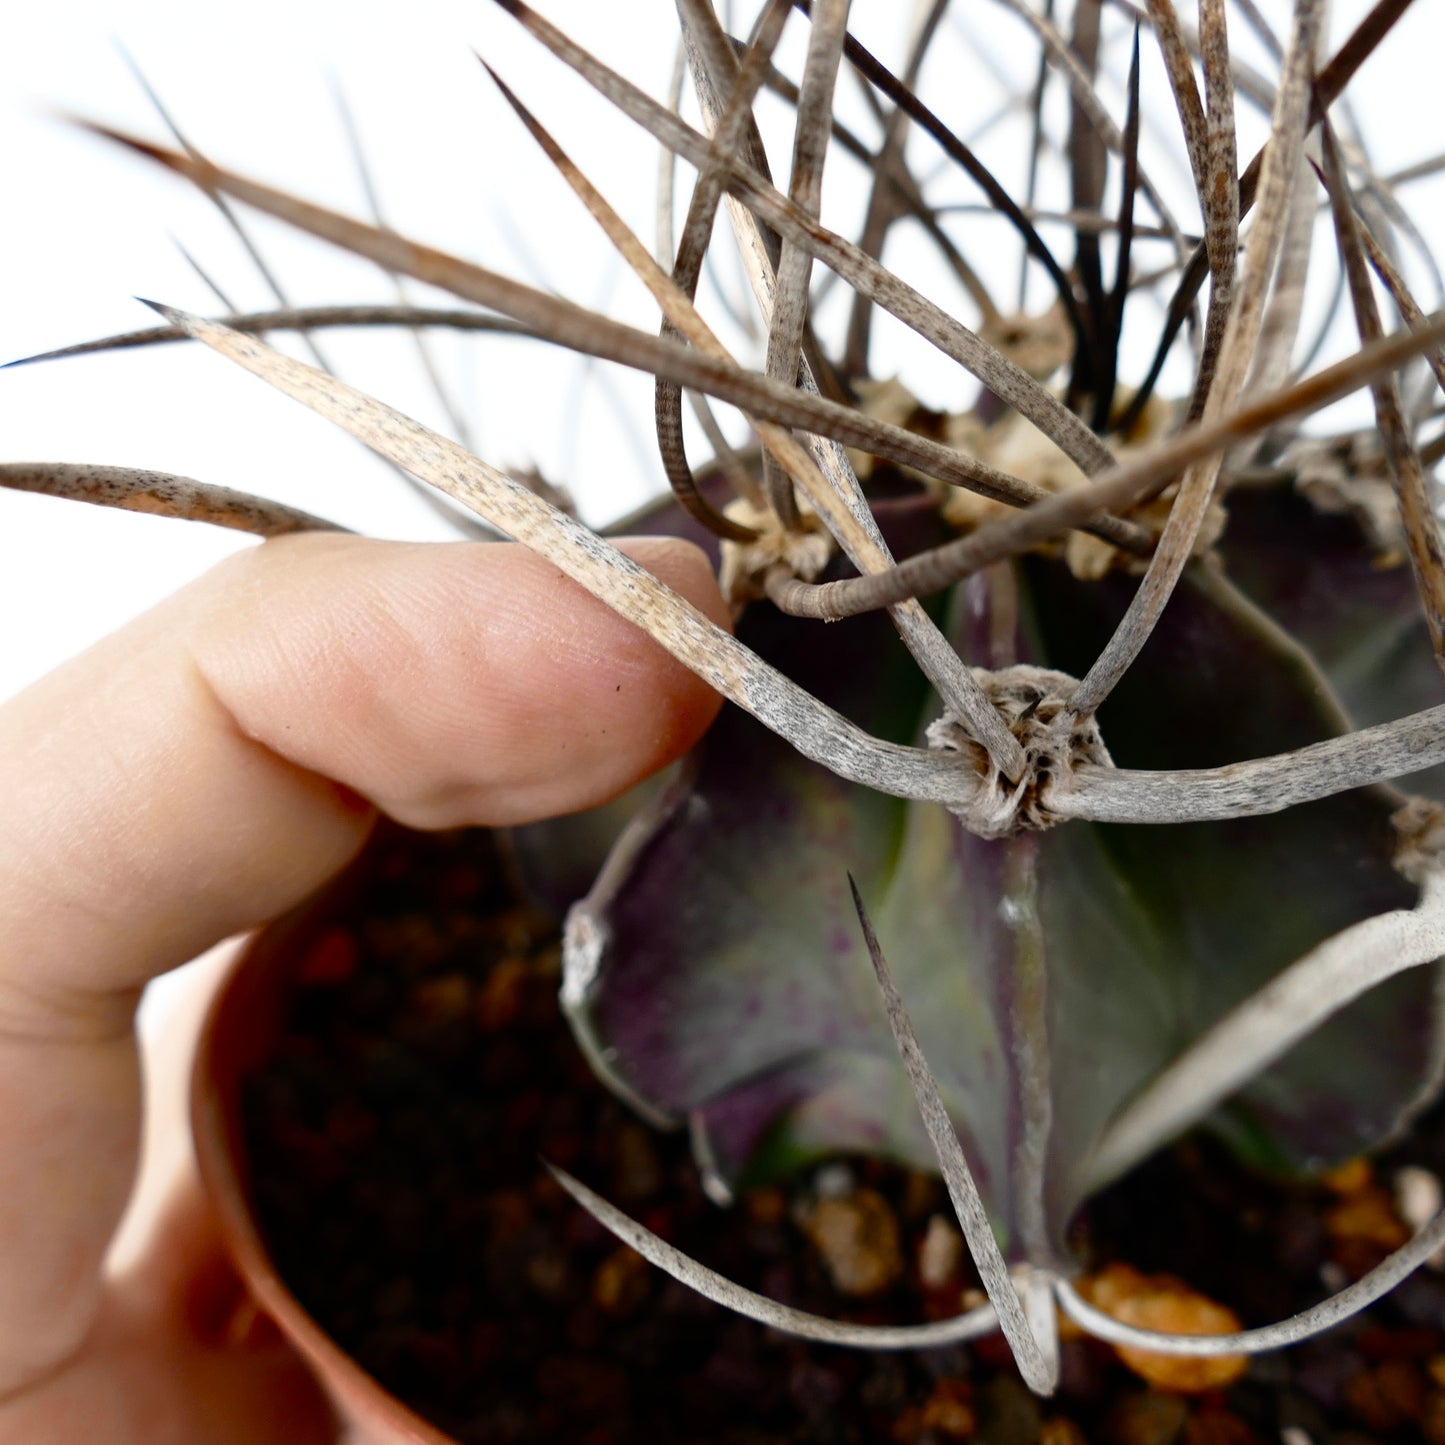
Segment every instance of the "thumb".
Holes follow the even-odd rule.
[[[343,865],[362,843],[379,807],[411,825],[505,824],[603,802],[689,747],[716,713],[719,698],[641,633],[527,550],[505,544],[407,545],[315,534],[281,539],[239,555],[0,709],[0,1051],[0,1397],[42,1377],[74,1352],[96,1315],[100,1260],[124,1201],[134,1166],[140,1103],[130,1016],[140,987],[152,976],[297,902]],[[630,543],[630,553],[724,626],[727,615],[702,553],[685,543],[656,539]]]
[[[503,825],[579,809],[614,796],[690,747],[716,712],[718,697],[649,639],[531,552],[506,544],[411,545],[315,534],[279,539],[237,556],[0,711],[0,920],[15,920],[14,950],[0,943],[0,981],[7,957],[54,960],[44,975],[52,986],[109,991],[127,988],[303,898],[347,859],[368,830],[373,806],[412,826]],[[702,553],[673,539],[635,539],[631,554],[726,626],[726,612]]]

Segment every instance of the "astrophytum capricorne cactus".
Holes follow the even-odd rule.
[[[656,375],[658,439],[675,499],[644,522],[716,540],[739,620],[729,637],[531,488],[336,379],[274,352],[250,334],[298,317],[197,318],[161,308],[171,326],[230,356],[533,548],[633,620],[733,702],[689,764],[637,810],[568,923],[564,1004],[602,1076],[652,1118],[689,1121],[715,1193],[844,1149],[941,1167],[991,1302],[957,1321],[877,1332],[799,1316],[708,1275],[570,1179],[566,1186],[642,1252],[729,1305],[816,1337],[901,1346],[1003,1329],[1031,1386],[1047,1392],[1057,1376],[1056,1306],[1105,1337],[1178,1353],[1228,1353],[1299,1339],[1377,1297],[1442,1243],[1440,1219],[1350,1291],[1279,1326],[1226,1336],[1168,1337],[1113,1322],[1074,1292],[1065,1230],[1082,1199],[1183,1129],[1203,1123],[1266,1168],[1306,1171],[1360,1152],[1400,1128],[1436,1088],[1445,1040],[1433,961],[1445,948],[1438,767],[1445,762],[1445,579],[1430,466],[1445,322],[1421,313],[1403,279],[1398,202],[1372,172],[1341,98],[1409,2],[1381,0],[1337,47],[1324,35],[1322,0],[1296,0],[1270,77],[1233,63],[1224,0],[1199,0],[1196,30],[1160,0],[1140,12],[1079,0],[1065,16],[1010,0],[1042,58],[1030,169],[1063,174],[1068,206],[1046,215],[1033,180],[1011,192],[947,123],[948,94],[924,104],[914,89],[946,6],[928,7],[899,79],[852,38],[846,0],[813,0],[798,84],[770,65],[793,5],[765,4],[746,44],[729,39],[707,0],[677,0],[700,126],[634,88],[517,0],[502,7],[697,173],[680,231],[666,205],[659,263],[508,90],[521,120],[658,302],[660,337],[222,169],[196,153],[115,137],[201,185],[509,318],[534,336]],[[8,482],[277,532],[316,520],[175,478],[54,465],[6,470]],[[911,168],[910,132],[926,139],[1008,227],[1052,297],[1015,317],[997,305],[991,267],[970,264],[968,221],[937,206]],[[758,371],[739,364],[693,303],[723,201],[767,335]],[[968,408],[934,411],[868,371],[873,310],[887,311],[979,383]],[[1166,75],[1177,107],[1169,121],[1196,210],[1177,221],[1141,158],[1143,68]],[[1305,374],[1298,363],[1308,275],[1337,273],[1361,344],[1341,362]],[[906,216],[940,249],[963,299],[944,310],[877,260],[891,221]],[[867,159],[873,184],[858,244],[820,223],[822,168],[832,147]],[[772,183],[750,103],[767,86],[797,112],[787,194]],[[884,138],[874,151],[834,117],[834,84],[844,63],[871,87]],[[1301,418],[1368,385],[1376,425],[1338,437],[1307,437]],[[817,260],[856,298],[834,343],[809,298]],[[1236,83],[1269,117],[1268,141],[1247,165],[1236,156]],[[706,398],[739,408],[761,446],[756,456],[731,450]],[[685,396],[722,456],[696,473],[683,450]],[[1159,394],[1161,367],[1189,343],[1193,372],[1171,400]],[[1152,295],[1165,322],[1135,366],[1129,344]],[[1135,30],[1123,86],[1109,79],[1105,52]],[[556,874],[556,830],[518,840]],[[1375,277],[1402,324],[1386,335]],[[596,821],[570,828],[585,857]],[[1335,243],[1314,236],[1322,203]]]

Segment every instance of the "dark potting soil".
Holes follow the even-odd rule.
[[[807,1345],[726,1313],[651,1268],[584,1214],[548,1175],[543,1159],[566,1168],[684,1250],[760,1293],[823,1314],[883,1324],[953,1315],[977,1290],[940,1185],[931,1178],[863,1160],[833,1162],[784,1189],[755,1190],[724,1211],[704,1197],[684,1137],[650,1131],[595,1082],[557,1011],[558,949],[554,922],[514,899],[487,834],[387,834],[374,849],[363,899],[324,930],[301,961],[288,1029],[272,1061],[248,1082],[244,1102],[256,1205],[274,1260],[296,1296],[330,1334],[392,1392],[466,1445],[817,1442],[1164,1445],[1359,1445],[1370,1440],[1445,1445],[1445,1273],[1427,1268],[1366,1315],[1302,1347],[1257,1359],[1229,1389],[1185,1396],[1152,1388],[1096,1341],[1065,1338],[1063,1387],[1050,1402],[1030,1397],[998,1339],[910,1355]],[[1205,1140],[1155,1159],[1091,1205],[1079,1239],[1091,1256],[1179,1276],[1255,1325],[1285,1317],[1377,1263],[1404,1233],[1388,1186],[1412,1168],[1417,1185],[1445,1172],[1445,1111],[1437,1108],[1390,1157],[1325,1185],[1279,1186],[1242,1172]]]

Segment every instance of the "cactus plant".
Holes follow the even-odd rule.
[[[1126,80],[1108,92],[1101,35],[1118,19],[1097,0],[1077,0],[1064,30],[1026,0],[1008,0],[1068,103],[1056,146],[1071,189],[1063,260],[1031,183],[1011,192],[914,87],[945,6],[931,6],[900,80],[852,38],[844,0],[815,0],[796,87],[770,64],[793,5],[766,3],[746,44],[731,41],[707,0],[677,0],[702,128],[623,81],[519,0],[500,2],[529,32],[698,173],[684,222],[653,256],[510,90],[518,117],[658,303],[662,334],[645,333],[450,255],[247,179],[197,153],[107,133],[198,184],[486,310],[392,316],[409,324],[506,325],[656,376],[658,439],[673,495],[644,522],[709,541],[738,610],[735,636],[716,628],[544,495],[334,377],[268,348],[256,331],[356,315],[200,318],[167,308],[146,341],[192,336],[301,401],[558,566],[638,624],[733,702],[688,765],[628,819],[568,922],[564,1007],[601,1077],[651,1119],[689,1124],[715,1195],[846,1149],[941,1169],[991,1302],[954,1322],[880,1332],[798,1316],[707,1274],[570,1178],[565,1186],[642,1252],[727,1304],[817,1338],[901,1345],[1003,1329],[1031,1386],[1046,1394],[1057,1380],[1055,1305],[1103,1337],[1164,1352],[1217,1354],[1275,1347],[1324,1327],[1388,1289],[1445,1239],[1441,1219],[1343,1295],[1276,1327],[1218,1336],[1171,1336],[1119,1323],[1074,1290],[1067,1228],[1085,1198],[1186,1128],[1202,1124],[1270,1171],[1314,1171],[1387,1140],[1434,1094],[1445,1066],[1445,1025],[1434,961],[1445,952],[1445,869],[1440,858],[1445,752],[1445,577],[1427,431],[1445,375],[1445,320],[1424,314],[1406,289],[1399,204],[1372,172],[1340,98],[1408,3],[1381,0],[1336,49],[1326,40],[1321,0],[1297,0],[1271,76],[1235,66],[1223,0],[1200,0],[1195,31],[1163,0],[1136,13]],[[274,532],[324,524],[259,499],[122,469],[11,465],[0,481]],[[926,136],[1002,218],[1051,300],[1010,316],[969,264],[968,228],[941,212],[912,170],[909,127]],[[845,63],[866,80],[886,117],[859,243],[819,221],[825,157],[861,143],[834,118],[834,82]],[[978,382],[968,406],[937,411],[868,369],[873,311],[887,311]],[[694,301],[724,201],[766,332],[754,369],[736,360]],[[1140,75],[1147,65],[1166,74],[1179,112],[1171,143],[1198,210],[1176,220],[1144,161]],[[1328,367],[1297,373],[1306,277],[1335,268],[1360,347]],[[915,218],[960,278],[960,306],[943,309],[877,260],[891,221]],[[797,111],[788,191],[771,182],[751,101],[767,85]],[[616,814],[518,839],[543,872],[592,849]],[[1368,385],[1375,427],[1311,438],[1304,417]],[[1266,145],[1240,170],[1235,75],[1270,116]],[[852,289],[852,309],[831,332],[811,287],[815,260]],[[723,452],[703,469],[684,450],[685,395]],[[757,451],[728,447],[706,397],[749,418]],[[1193,373],[1173,397],[1160,394],[1161,365],[1190,343]],[[1164,332],[1135,358],[1150,296],[1163,304]],[[1322,200],[1337,240],[1332,258],[1313,235]],[[1048,106],[1038,103],[1034,155],[1049,160]],[[1375,276],[1402,324],[1385,334]]]

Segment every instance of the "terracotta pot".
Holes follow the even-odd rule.
[[[237,957],[213,997],[198,1042],[190,1090],[191,1121],[202,1183],[216,1210],[230,1255],[260,1309],[269,1316],[313,1369],[349,1430],[348,1445],[455,1445],[454,1441],[387,1392],[332,1340],[287,1289],[267,1251],[253,1212],[241,1103],[241,1082],[274,1048],[280,1036],[296,965],[343,898],[357,889],[366,872],[363,864],[299,911],[265,928]]]

